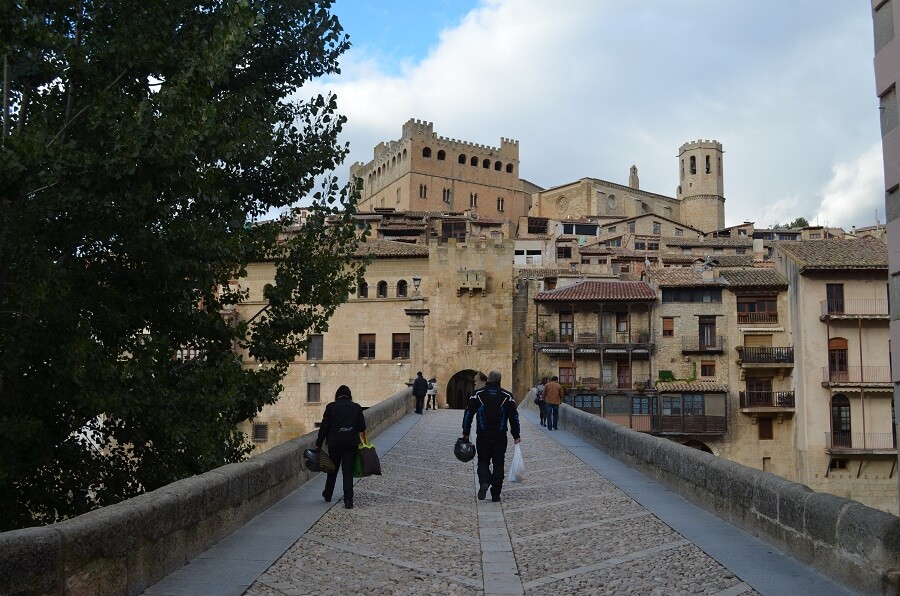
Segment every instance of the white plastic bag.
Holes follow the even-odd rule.
[[[525,478],[525,469],[522,455],[520,445],[516,443],[513,457],[510,467],[508,479],[511,482],[523,482]]]

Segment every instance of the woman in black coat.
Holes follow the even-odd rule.
[[[346,385],[342,385],[336,390],[335,401],[326,405],[315,446],[320,447],[327,442],[330,459],[335,463],[335,470],[327,474],[325,489],[322,494],[326,502],[330,502],[332,497],[339,469],[343,475],[344,508],[353,509],[353,469],[362,435],[366,428],[362,407],[353,401],[350,389]]]

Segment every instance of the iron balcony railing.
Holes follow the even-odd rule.
[[[744,347],[741,351],[741,362],[747,364],[765,364],[794,363],[794,347]]]
[[[821,316],[835,315],[864,316],[888,316],[888,301],[885,299],[833,299],[821,301]]]
[[[706,336],[687,336],[682,338],[682,352],[723,352],[725,349],[725,340],[724,336],[705,337]]]
[[[896,449],[896,436],[892,433],[870,433],[842,432],[826,432],[826,449],[835,450],[889,450]]]
[[[741,391],[739,394],[741,408],[766,407],[791,408],[795,408],[795,395],[794,391]]]
[[[738,324],[776,324],[778,321],[778,312],[738,312]]]
[[[849,366],[836,369],[829,369],[829,367],[823,367],[823,382],[834,383],[891,383],[890,366]]]

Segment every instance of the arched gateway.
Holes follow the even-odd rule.
[[[449,408],[456,409],[462,409],[466,407],[468,398],[474,391],[474,377],[477,371],[469,369],[462,370],[454,374],[447,383],[446,392],[446,400]]]

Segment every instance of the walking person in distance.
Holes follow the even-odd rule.
[[[546,426],[548,430],[558,430],[558,425],[559,407],[562,401],[564,391],[558,380],[558,376],[553,376],[550,381],[545,385],[543,393],[544,403],[544,407],[546,411]]]
[[[413,383],[412,389],[415,400],[415,412],[418,414],[423,414],[424,402],[426,394],[428,390],[428,384],[421,371],[419,371],[416,378]]]
[[[507,446],[507,429],[511,433],[516,444],[520,443],[520,424],[515,400],[512,394],[500,386],[501,374],[497,371],[491,371],[487,376],[487,383],[470,397],[463,417],[463,438],[468,440],[473,420],[477,421],[476,449],[477,453],[477,471],[479,483],[478,500],[484,500],[489,488],[494,502],[500,502],[504,472],[505,455]]]
[[[327,442],[329,455],[335,466],[335,470],[327,474],[325,488],[322,495],[326,502],[331,502],[338,472],[342,472],[344,506],[348,509],[353,509],[353,469],[359,445],[362,441],[362,434],[366,427],[362,406],[353,401],[350,388],[342,384],[336,391],[335,400],[326,406],[315,445],[319,448]]]

